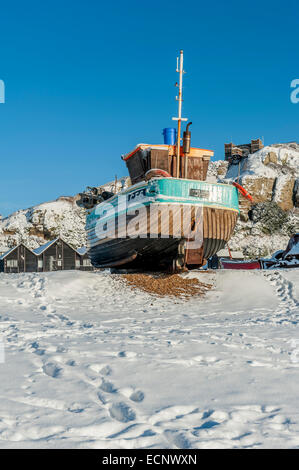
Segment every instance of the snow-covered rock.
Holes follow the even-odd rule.
[[[239,180],[240,184],[253,196],[254,205],[240,196],[240,219],[236,227],[234,235],[229,243],[231,249],[241,249],[247,257],[267,256],[280,249],[285,247],[291,235],[299,230],[299,146],[296,142],[286,144],[275,144],[262,149],[241,159],[240,163],[230,164],[226,162],[212,162],[209,171],[212,177],[216,174],[218,182],[229,182]],[[268,212],[267,217],[254,218],[253,212],[263,212],[268,205]],[[285,216],[281,224],[277,224],[277,215],[280,210],[284,211]],[[225,164],[227,165],[227,173],[223,175]]]
[[[299,144],[293,143],[287,143],[285,144],[274,144],[270,146],[266,146],[256,152],[241,160],[241,165],[240,172],[242,177],[253,175],[257,177],[261,176],[267,178],[275,178],[285,174],[290,174],[299,177]],[[236,178],[238,175],[238,164],[231,165],[225,178]]]
[[[84,210],[80,209],[76,204],[76,197],[60,197],[57,200],[41,204],[28,209],[18,211],[0,221],[0,244],[10,247],[18,243],[23,242],[30,248],[36,248],[47,241],[59,236],[63,237],[68,242],[76,248],[85,244],[85,215]]]
[[[294,206],[294,197],[296,181],[299,177],[299,145],[294,142],[289,144],[275,144],[271,146],[267,146],[251,155],[246,158],[242,158],[240,164],[233,164],[229,166],[225,179],[228,181],[237,179],[239,174],[240,182],[252,195],[256,203],[263,202],[271,200],[275,202],[284,210],[291,210]]]
[[[213,182],[218,180],[216,179],[220,179],[224,178],[227,172],[228,168],[228,162],[223,160],[220,160],[216,161],[210,161],[207,174],[207,181]]]
[[[86,244],[85,223],[85,210],[77,206],[76,202],[79,198],[79,194],[74,196],[63,196],[53,201],[43,203],[27,209],[22,209],[15,212],[7,217],[0,220],[0,245],[9,248],[21,242],[33,250],[48,241],[60,236],[75,248],[78,248]],[[129,178],[125,177],[116,181],[110,182],[98,187],[103,190],[111,192],[118,192],[129,184]]]

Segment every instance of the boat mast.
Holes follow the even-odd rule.
[[[176,177],[179,178],[180,176],[180,153],[181,131],[181,121],[185,121],[189,120],[187,118],[183,118],[181,117],[182,107],[182,91],[183,73],[185,73],[183,69],[183,50],[180,50],[180,57],[177,57],[177,66],[176,70],[179,74],[179,85],[175,85],[178,86],[179,90],[179,95],[175,98],[178,102],[178,117],[174,117],[171,119],[179,121],[178,122],[177,143],[176,150],[177,162]]]

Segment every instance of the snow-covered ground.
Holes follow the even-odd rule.
[[[160,299],[132,290],[108,273],[68,272],[38,274],[0,275],[0,331],[5,347],[5,362],[0,365],[0,447],[71,448],[138,448],[299,447],[299,270],[288,271],[274,271],[197,273],[198,277],[206,282],[213,281],[216,287],[204,299],[194,298],[188,301],[166,298]]]

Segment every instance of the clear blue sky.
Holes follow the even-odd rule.
[[[290,102],[290,81],[299,77],[298,43],[299,11],[298,1],[207,1],[194,0],[108,1],[84,0],[21,1],[1,2],[0,21],[0,77],[6,84],[6,104],[0,104],[0,144],[1,168],[0,213],[4,214],[64,195],[75,194],[89,185],[98,185],[128,173],[119,155],[129,151],[139,142],[162,143],[161,128],[172,126],[171,117],[176,114],[175,81],[176,56],[180,48],[184,49],[185,69],[187,73],[184,78],[184,113],[192,122],[192,145],[214,150],[216,159],[223,159],[223,144],[232,138],[235,143],[242,143],[263,135],[266,144],[281,141],[299,140],[299,106]]]

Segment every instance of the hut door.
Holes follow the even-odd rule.
[[[56,257],[54,256],[50,256],[49,259],[49,270],[52,271],[56,271],[57,269],[57,264]]]

